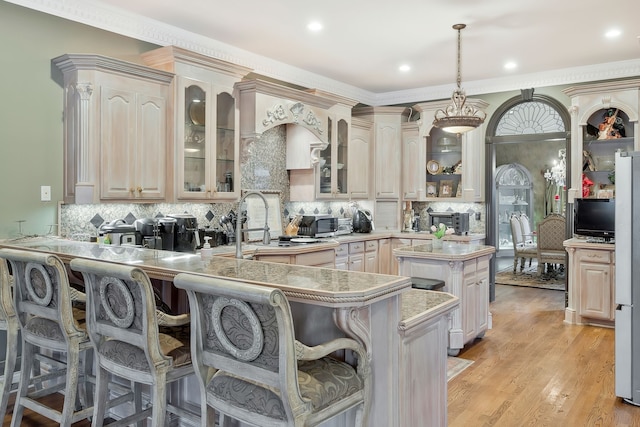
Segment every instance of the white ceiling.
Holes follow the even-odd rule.
[[[307,87],[331,91],[371,104],[427,100],[449,97],[456,78],[456,33],[452,24],[465,23],[468,27],[462,31],[462,85],[469,95],[505,90],[635,76],[640,75],[640,0],[605,2],[598,0],[406,0],[402,2],[387,0],[326,0],[319,2],[284,0],[68,0],[8,0],[16,3],[158,44],[174,44],[253,68],[257,73]],[[319,33],[310,33],[305,26],[312,20],[320,20],[325,28]],[[614,28],[621,30],[620,38],[610,40],[604,37],[605,32]],[[516,61],[519,67],[509,72],[503,68],[506,61]],[[412,70],[402,74],[397,68],[405,62]]]

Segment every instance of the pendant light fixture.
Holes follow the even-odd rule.
[[[487,114],[471,105],[466,105],[466,96],[464,91],[461,87],[460,55],[461,39],[461,30],[465,28],[467,24],[455,24],[452,28],[458,31],[457,60],[457,87],[454,91],[451,98],[453,104],[444,109],[437,110],[435,114],[433,125],[441,129],[446,132],[458,134],[464,133],[472,130],[483,124]]]

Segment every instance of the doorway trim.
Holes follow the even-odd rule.
[[[519,96],[512,97],[499,106],[491,117],[487,125],[487,131],[485,141],[485,192],[487,204],[486,233],[486,244],[495,246],[498,235],[495,225],[495,211],[493,199],[497,195],[494,181],[496,166],[496,146],[501,144],[518,143],[525,143],[529,141],[564,141],[567,158],[571,158],[571,117],[567,107],[555,99],[547,95],[534,94],[534,89],[524,89]],[[561,132],[535,133],[527,133],[502,136],[496,135],[499,123],[505,115],[516,106],[527,102],[539,102],[547,105],[557,112],[563,123],[565,131]],[[492,257],[490,264],[490,301],[495,301],[495,287],[496,257]],[[570,162],[567,162],[566,178],[565,187],[571,188],[571,177]],[[566,237],[569,238],[573,227],[571,215],[566,215],[567,222]]]

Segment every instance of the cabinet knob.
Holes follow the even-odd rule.
[[[143,189],[142,187],[138,186],[137,189],[138,193],[142,193]]]
[[[134,193],[135,190],[132,188],[130,188],[129,191],[130,193]]]

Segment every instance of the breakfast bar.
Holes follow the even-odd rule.
[[[449,312],[458,306],[458,298],[447,293],[421,291],[420,296],[403,299],[404,294],[415,291],[411,289],[411,279],[407,277],[344,271],[326,268],[301,266],[216,256],[203,260],[200,255],[124,246],[117,247],[52,238],[35,238],[0,242],[0,246],[53,253],[58,256],[67,264],[74,258],[96,259],[141,267],[151,278],[169,282],[178,274],[183,272],[224,278],[236,281],[280,288],[290,300],[297,339],[309,345],[315,345],[333,338],[348,336],[361,342],[366,349],[371,363],[372,396],[371,411],[368,417],[370,426],[434,425],[424,423],[421,412],[426,407],[437,409],[440,419],[439,425],[446,425],[446,339],[429,333],[433,325],[441,328],[447,324]],[[435,395],[405,392],[412,385],[436,384],[428,390],[441,390]],[[341,417],[337,417],[326,425],[342,426],[353,425],[354,410]],[[199,404],[199,389],[185,385],[186,400]],[[430,363],[426,359],[435,354],[441,355]],[[421,366],[433,366],[431,370],[417,369]]]

